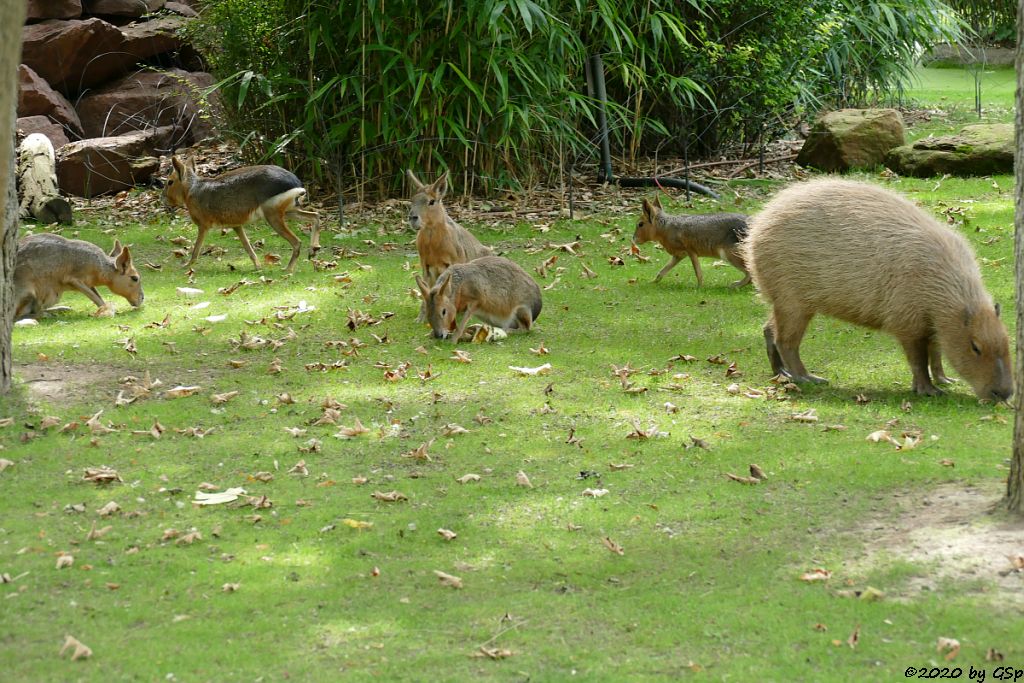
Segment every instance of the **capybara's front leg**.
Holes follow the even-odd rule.
[[[783,314],[776,308],[773,314],[775,341],[775,345],[781,358],[785,373],[796,383],[827,383],[826,379],[812,374],[807,370],[799,355],[799,347],[811,317],[803,312],[794,312]]]
[[[937,341],[934,336],[929,339],[928,354],[931,377],[934,383],[939,384],[952,384],[958,381],[945,375],[942,363],[941,350]]]
[[[913,375],[912,390],[919,395],[938,396],[944,393],[934,385],[929,374],[929,337],[919,337],[919,338],[905,339],[900,340],[908,360]]]

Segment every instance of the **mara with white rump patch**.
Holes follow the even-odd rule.
[[[198,177],[192,159],[184,160],[176,156],[172,158],[173,168],[164,188],[164,201],[170,207],[185,207],[198,227],[198,232],[187,267],[191,267],[196,262],[207,232],[215,226],[230,227],[235,231],[256,269],[260,269],[261,265],[244,231],[244,225],[262,217],[291,245],[292,253],[286,269],[289,273],[294,270],[300,252],[301,242],[285,223],[288,217],[312,222],[310,252],[311,259],[320,248],[319,239],[320,222],[317,212],[298,208],[298,201],[307,194],[299,179],[291,172],[277,166],[267,165],[238,168],[208,179]]]

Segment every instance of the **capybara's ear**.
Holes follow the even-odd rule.
[[[131,266],[131,256],[128,247],[122,247],[120,254],[116,257],[115,266],[120,273],[124,274]]]
[[[122,246],[119,240],[115,238],[114,244],[111,250],[108,255],[111,257],[117,257],[120,253],[122,249]]]
[[[654,208],[659,209],[659,210],[663,208],[661,203],[660,200],[660,196],[656,194],[654,198],[653,203]]]
[[[443,198],[448,189],[448,178],[449,174],[447,170],[428,188],[439,198]]]
[[[407,172],[407,176],[413,185],[413,186],[416,191],[420,191],[425,188],[424,184],[418,179],[410,168]]]

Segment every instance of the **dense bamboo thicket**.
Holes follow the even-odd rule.
[[[208,0],[193,38],[220,77],[233,129],[253,158],[275,158],[352,192],[389,193],[401,188],[403,167],[431,171],[448,166],[470,193],[529,186],[594,162],[595,104],[587,92],[587,57],[600,53],[607,71],[613,148],[625,160],[661,149],[707,155],[727,145],[749,145],[792,124],[796,117],[828,101],[847,103],[885,95],[900,88],[915,50],[957,30],[947,5],[937,0],[808,0],[802,4],[781,0],[455,0],[423,1]]]

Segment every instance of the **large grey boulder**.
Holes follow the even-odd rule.
[[[905,135],[902,115],[896,109],[842,109],[825,114],[814,125],[797,158],[797,163],[804,166],[810,166],[829,172],[844,171],[856,168],[872,168],[882,164],[888,151],[905,143]]]
[[[899,174],[922,177],[950,174],[956,176],[973,176],[1006,173],[1013,173],[1015,144],[1013,124],[975,124],[964,127],[956,136],[930,137],[893,149],[886,158],[886,164]]]

